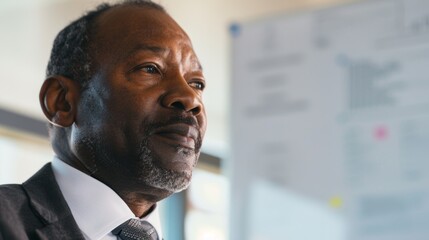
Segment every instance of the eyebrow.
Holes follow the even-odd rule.
[[[153,52],[159,54],[165,53],[165,52],[169,51],[168,49],[157,46],[153,46],[144,44],[139,44],[128,52],[126,55],[127,58],[135,54],[140,51],[148,51]],[[196,62],[198,70],[203,71],[203,68],[201,64],[197,59]]]
[[[127,57],[128,57],[140,51],[148,51],[156,53],[163,53],[168,51],[168,49],[156,46],[147,45],[143,44],[139,44],[128,52]]]

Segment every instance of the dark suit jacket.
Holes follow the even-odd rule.
[[[43,240],[62,239],[85,240],[75,221],[54,177],[50,163],[48,163],[32,177],[21,185],[15,184],[0,186],[0,240]]]

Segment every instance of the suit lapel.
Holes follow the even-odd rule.
[[[51,164],[48,163],[32,177],[30,179],[23,183],[23,187],[29,198],[31,207],[33,208],[35,213],[45,225],[42,229],[36,229],[36,233],[41,240],[54,239],[79,239],[83,240],[84,238],[74,219],[68,206],[59,188],[52,171]]]

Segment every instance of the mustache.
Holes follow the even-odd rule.
[[[150,128],[154,130],[155,129],[173,124],[176,124],[181,123],[189,125],[195,128],[199,131],[200,131],[200,128],[198,123],[196,119],[193,117],[177,115],[171,117],[166,120],[155,123],[150,124],[151,127]]]
[[[149,134],[149,135],[155,132],[159,128],[167,126],[172,124],[176,124],[180,123],[189,125],[190,126],[195,128],[198,132],[198,137],[197,135],[195,150],[199,151],[202,145],[202,135],[200,127],[197,121],[194,117],[188,116],[178,115],[174,115],[176,116],[172,116],[165,120],[154,123],[148,124],[148,125],[145,132]]]

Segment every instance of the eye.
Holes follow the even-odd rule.
[[[197,82],[193,82],[189,83],[190,86],[199,90],[204,90],[205,86],[205,84],[204,83],[200,81],[195,81]]]
[[[145,63],[147,64],[143,64],[136,66],[129,71],[132,72],[137,72],[141,71],[145,73],[152,74],[161,74],[161,72],[156,64],[150,63]]]
[[[141,70],[145,71],[146,73],[157,74],[155,73],[160,73],[160,72],[157,66],[152,64],[148,65],[144,65],[138,68]]]

